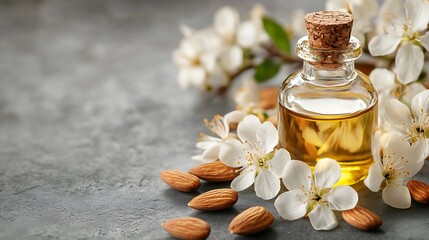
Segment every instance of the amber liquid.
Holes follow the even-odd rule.
[[[377,105],[374,105],[367,109],[354,114],[340,115],[334,115],[307,116],[290,110],[279,103],[279,117],[278,126],[280,138],[280,147],[287,149],[290,153],[293,159],[301,160],[309,164],[313,169],[318,160],[325,158],[330,158],[335,160],[340,164],[342,172],[341,178],[338,184],[345,185],[351,185],[363,180],[366,176],[369,168],[373,162],[371,148],[372,138],[376,128]]]

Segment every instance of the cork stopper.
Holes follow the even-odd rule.
[[[315,56],[317,56],[318,61],[310,63],[317,67],[327,69],[335,69],[341,67],[342,65],[339,61],[341,58],[340,54],[337,50],[346,49],[349,43],[353,22],[353,15],[347,12],[335,11],[321,11],[307,14],[305,17],[305,22],[308,34],[308,41],[311,48],[310,52]]]
[[[344,48],[348,45],[350,38],[353,22],[353,15],[349,13],[345,12],[337,11],[322,11],[310,13],[305,16],[305,22],[308,34],[309,43],[312,48],[321,49],[333,49]]]

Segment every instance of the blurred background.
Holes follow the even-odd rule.
[[[82,114],[108,114],[112,107],[121,108],[130,107],[127,101],[142,101],[147,98],[153,99],[163,104],[171,101],[179,105],[188,105],[194,98],[191,91],[186,94],[179,92],[177,81],[177,71],[171,58],[172,51],[177,48],[182,37],[178,26],[185,24],[195,28],[202,28],[212,23],[214,14],[221,6],[230,5],[237,8],[243,16],[247,17],[250,10],[256,1],[114,1],[6,1],[2,0],[0,6],[1,98],[1,113],[8,119],[14,118],[27,124],[34,124],[35,117],[43,121],[75,121]],[[264,5],[269,13],[280,20],[286,20],[294,8],[302,8],[308,11],[323,10],[324,2],[300,1],[302,2],[266,1]],[[120,117],[120,113],[109,117],[111,122]],[[174,95],[176,99],[170,99]],[[158,93],[155,98],[154,92]]]
[[[172,51],[177,48],[181,39],[180,23],[199,28],[210,24],[216,11],[224,5],[231,5],[246,15],[256,1],[172,1],[82,0],[72,1],[42,0],[37,1],[1,0],[0,5],[0,239],[27,238],[33,239],[60,238],[138,238],[154,239],[166,236],[158,224],[172,215],[165,210],[172,209],[180,195],[165,199],[164,191],[159,191],[163,183],[158,180],[159,170],[169,168],[187,168],[194,164],[190,160],[199,133],[205,130],[202,120],[215,114],[228,112],[234,106],[227,97],[206,96],[198,91],[180,89],[177,82],[177,70],[171,58]],[[309,11],[322,9],[324,2],[265,1],[264,5],[271,14],[285,20],[294,7],[301,7]]]

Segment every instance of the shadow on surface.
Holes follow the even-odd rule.
[[[203,211],[195,210],[196,212],[192,214],[193,217],[200,218],[206,218],[210,216],[212,217],[216,217],[216,218],[220,216],[222,218],[225,216],[234,216],[234,217],[240,213],[240,211],[239,211],[233,207],[231,207],[226,209],[214,211]]]
[[[275,239],[278,237],[278,233],[272,228],[271,227],[259,233],[251,235],[240,235],[235,237],[234,239],[240,240],[241,239]]]
[[[201,188],[198,190],[201,192],[209,191],[211,190],[223,188],[230,188],[231,181],[225,182],[210,182],[202,180]]]
[[[187,193],[185,192],[181,192],[171,188],[164,190],[162,195],[163,195],[165,199],[176,204],[184,204],[186,207],[190,200],[201,193],[203,192],[199,191],[201,192],[191,192]]]

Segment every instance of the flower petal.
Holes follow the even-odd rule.
[[[316,186],[320,189],[327,188],[331,188],[334,184],[338,182],[341,176],[341,168],[339,164],[334,160],[329,158],[324,158],[317,162],[314,171],[315,182]]]
[[[401,40],[401,37],[393,34],[380,34],[382,35],[378,35],[371,39],[368,46],[370,52],[372,56],[383,56],[391,53],[395,51],[399,44]]]
[[[178,67],[181,68],[186,68],[192,66],[192,60],[185,56],[181,49],[177,49],[173,51],[172,56],[173,60]]]
[[[257,196],[265,200],[268,200],[273,198],[277,195],[280,190],[280,182],[279,178],[275,177],[272,173],[266,170],[261,169],[255,180],[255,191]]]
[[[321,204],[318,204],[315,209],[308,214],[311,224],[315,230],[331,230],[335,228],[338,224],[338,222],[336,217],[333,211],[326,206]]]
[[[296,9],[292,11],[289,18],[290,28],[292,29],[294,37],[299,38],[306,35],[307,34],[305,24],[304,18],[305,16],[305,12],[301,9]]]
[[[213,144],[213,145],[205,150],[204,151],[202,154],[202,157],[203,161],[208,162],[215,161],[219,159],[219,152],[222,144]]]
[[[287,220],[295,220],[304,217],[306,213],[307,205],[301,200],[303,197],[302,191],[299,189],[294,189],[296,190],[291,190],[282,194],[278,196],[274,203],[276,209],[281,217]]]
[[[423,144],[416,144],[410,145],[407,141],[403,141],[401,137],[393,136],[389,141],[383,151],[384,156],[383,159],[389,159],[389,163],[391,163],[401,172],[406,171],[402,177],[411,177],[421,170],[423,166],[425,157],[425,149]]]
[[[427,32],[422,36],[420,38],[422,44],[427,51],[429,51],[429,31]]]
[[[327,2],[326,0],[325,6],[326,10],[334,10],[346,12],[348,11],[347,8],[347,1],[345,0],[328,0]]]
[[[214,145],[221,143],[223,141],[220,138],[204,135],[204,139],[203,140],[196,143],[196,147],[199,149],[203,149],[204,150],[208,148],[213,146]]]
[[[370,18],[376,15],[378,11],[378,4],[376,0],[361,0],[359,1],[348,1],[350,6],[351,11],[357,20],[358,19],[363,19],[360,21],[362,21],[368,25],[370,24],[369,22]]]
[[[312,173],[309,165],[301,161],[295,160],[291,160],[286,166],[284,170],[282,180],[285,186],[290,190],[301,189],[303,187],[306,192],[310,189],[312,180]]]
[[[394,137],[389,140],[383,152],[384,156],[383,159],[388,159],[388,163],[394,165],[396,169],[395,173],[402,177],[410,178],[420,171],[422,168],[424,163],[425,155],[426,150],[425,145],[420,142],[417,144],[410,145],[407,141],[404,141],[400,138]]]
[[[224,119],[226,123],[230,124],[231,123],[237,123],[241,121],[247,114],[246,112],[238,110],[234,110],[224,115]]]
[[[400,47],[396,56],[395,62],[397,77],[398,75],[398,80],[404,84],[407,84],[416,81],[422,70],[424,63],[424,55],[421,47],[410,43],[404,42]]]
[[[267,121],[260,125],[257,130],[256,133],[257,140],[261,143],[263,152],[266,154],[272,151],[277,146],[279,139],[278,133],[277,130],[271,122]]]
[[[233,139],[231,140],[226,142],[221,146],[219,154],[219,158],[222,162],[231,167],[236,167],[245,166],[246,164],[246,155],[244,151],[243,150],[243,144],[237,140]]]
[[[251,10],[250,11],[250,17],[252,21],[256,22],[260,22],[262,18],[262,17],[266,15],[266,10],[263,5],[258,3],[259,4],[254,4]]]
[[[249,48],[255,46],[258,42],[258,31],[255,25],[252,21],[246,21],[239,24],[237,34],[237,42],[241,47],[245,48]]]
[[[385,180],[384,176],[382,174],[382,169],[380,165],[376,163],[377,164],[373,164],[369,169],[368,176],[365,178],[364,183],[370,190],[374,192],[378,192],[383,181],[384,180]]]
[[[409,0],[404,3],[407,10],[407,15],[412,23],[412,26],[413,32],[422,31],[426,30],[429,20],[429,2],[426,0]]]
[[[268,169],[272,174],[278,178],[281,178],[284,170],[286,166],[290,161],[291,159],[290,155],[288,151],[284,149],[280,149],[276,151],[273,158],[272,159],[268,161],[268,163],[271,167]]]
[[[358,195],[357,193],[352,187],[348,186],[338,186],[334,188],[326,195],[322,197],[329,203],[329,205],[330,209],[338,211],[342,211],[351,209],[355,207],[358,201]]]
[[[200,58],[201,66],[203,66],[205,70],[209,73],[213,73],[217,67],[216,56],[214,53],[210,52],[206,52],[202,54]]]
[[[409,191],[407,187],[397,184],[389,184],[383,189],[382,196],[383,201],[390,206],[396,208],[405,209],[410,207],[411,205],[411,199]]]
[[[178,80],[180,87],[185,89],[189,87],[191,85],[196,87],[203,88],[204,86],[205,81],[206,77],[206,73],[202,67],[193,67],[191,68],[181,68],[178,75]]]
[[[223,51],[223,52],[220,57],[221,66],[222,66],[229,72],[233,72],[235,71],[242,65],[243,61],[243,50],[237,46],[232,46]]]
[[[259,127],[261,124],[259,118],[253,115],[248,115],[240,122],[237,128],[237,133],[239,137],[242,142],[248,141],[250,142],[254,142],[257,140],[256,137],[256,132]]]
[[[423,114],[421,113],[429,113],[429,90],[426,90],[419,93],[412,99],[411,104],[411,108],[413,112],[415,117],[418,118]]]
[[[243,81],[242,87],[236,93],[234,96],[234,100],[236,104],[245,110],[255,106],[259,101],[260,90],[256,82],[256,81],[251,78],[245,78]]]
[[[234,35],[238,25],[239,21],[239,16],[238,12],[234,8],[226,6],[218,10],[219,11],[215,14],[214,21],[214,26],[215,30],[217,33],[228,41],[231,41]]]
[[[202,34],[192,34],[192,35],[181,40],[180,44],[180,48],[181,54],[185,57],[189,59],[189,63],[188,67],[192,66],[192,61],[196,59],[201,54],[202,48],[201,44],[199,44],[199,38]]]
[[[412,100],[416,95],[425,90],[426,90],[426,88],[422,83],[418,82],[414,82],[408,85],[407,85],[401,98],[401,101],[407,105],[411,105],[412,101]]]
[[[404,104],[398,100],[397,99],[393,99],[387,104],[386,109],[386,119],[391,125],[393,127],[404,133],[407,132],[407,129],[410,124],[412,124],[412,120],[411,113],[410,109]]]
[[[255,179],[255,170],[251,167],[246,167],[240,174],[240,175],[235,178],[234,179],[231,183],[231,188],[235,190],[236,191],[242,191],[248,188],[254,183]]]
[[[377,68],[372,71],[371,72],[369,76],[374,86],[378,92],[385,90],[391,90],[396,87],[395,86],[395,77],[394,73],[387,69],[383,68]]]

